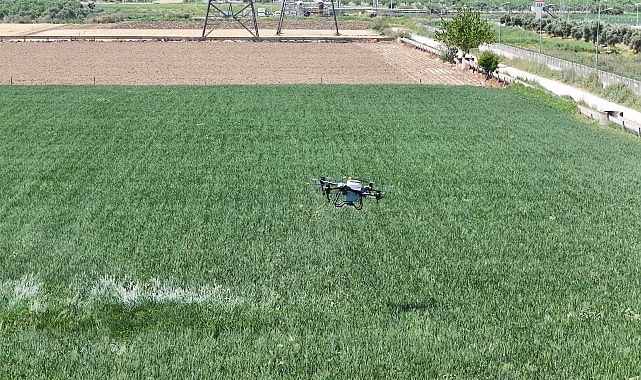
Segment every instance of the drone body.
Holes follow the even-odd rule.
[[[325,177],[320,177],[316,183],[320,185],[327,202],[333,203],[335,207],[341,207],[347,205],[352,206],[358,210],[361,210],[363,206],[362,202],[363,198],[372,198],[378,200],[382,198],[382,192],[379,190],[375,190],[373,182],[369,182],[364,186],[362,181],[349,178],[346,182],[342,182],[336,183],[327,181]]]

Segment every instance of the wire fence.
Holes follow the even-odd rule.
[[[524,59],[533,61],[563,70],[570,70],[581,76],[588,76],[596,73],[601,82],[606,86],[621,83],[625,84],[633,92],[638,95],[641,95],[641,82],[634,79],[596,69],[592,67],[560,59],[541,53],[513,46],[496,43],[486,45],[487,50],[490,50],[498,54],[506,55],[507,54]]]
[[[579,108],[582,114],[592,119],[598,120],[601,125],[606,125],[609,121],[621,127],[621,130],[632,133],[641,138],[641,123],[624,118],[622,113],[597,111],[590,108],[579,105]],[[414,47],[432,54],[439,55],[440,51],[438,47],[438,43],[434,41],[424,41],[432,43],[424,43],[405,38],[399,38],[399,41],[410,45]],[[541,63],[548,64],[557,63],[570,64],[561,67],[572,70],[576,67],[578,73],[585,73],[584,76],[594,72],[593,68],[558,59],[553,57],[545,56],[554,60],[548,61],[538,61]],[[492,45],[486,45],[484,50],[489,50],[500,54],[506,52],[517,56],[520,51],[515,50],[507,51],[513,47],[505,45],[499,45],[500,48],[505,47],[509,49],[501,50],[496,48],[497,43]],[[620,78],[631,81],[636,82],[637,88],[641,88],[638,81],[601,71],[600,74],[606,74],[605,78],[610,75],[616,80]],[[477,64],[474,58],[466,62],[472,70],[478,70]],[[521,55],[522,58],[534,60],[539,60],[538,53],[534,53],[537,55]],[[506,83],[511,80],[507,77],[501,78],[498,72],[493,75],[500,81],[505,81]],[[532,53],[534,52],[519,48],[525,53]],[[458,64],[464,64],[461,60]]]

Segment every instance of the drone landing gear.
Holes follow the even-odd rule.
[[[361,210],[363,206],[362,201],[362,196],[356,192],[348,191],[345,192],[339,191],[334,198],[333,203],[335,207],[342,207],[346,205],[352,206],[357,210]]]

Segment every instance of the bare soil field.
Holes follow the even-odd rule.
[[[39,41],[17,42],[8,40],[0,43],[0,84],[104,84],[155,85],[159,84],[182,85],[302,83],[335,83],[358,84],[413,83],[488,86],[499,86],[495,81],[486,81],[483,76],[446,63],[427,53],[397,42],[386,41],[341,43],[335,42],[183,41],[178,42],[156,41],[63,41],[47,42]],[[203,22],[186,20],[158,22],[138,21],[98,24],[0,24],[0,36],[152,36],[201,36]],[[283,34],[298,36],[324,36],[335,32],[333,22],[328,19],[287,19],[283,25]],[[339,26],[341,35],[368,37],[379,35],[363,21],[342,21]],[[211,35],[247,36],[247,30],[238,29],[238,22],[216,22],[211,25]],[[277,20],[259,20],[261,36],[275,35]]]
[[[327,83],[366,84],[409,83],[496,86],[495,82],[485,81],[484,77],[443,62],[427,53],[396,42],[370,42],[348,43],[313,42],[301,43],[233,41],[183,42],[140,41],[136,42],[75,41],[33,42],[0,42],[0,84],[102,84],[154,85],[163,84],[179,85],[301,83]]]
[[[201,37],[203,30],[203,21],[127,21],[115,23],[52,24],[41,23],[37,24],[0,24],[0,36],[41,36],[45,37],[54,36],[177,36]],[[282,26],[281,35],[312,36],[328,36],[335,35],[336,31],[333,20],[326,19],[289,19],[284,21]],[[253,35],[247,30],[243,29],[239,23],[234,21],[213,21],[208,24],[206,32],[208,36],[236,36],[247,37]],[[341,36],[379,36],[378,32],[367,28],[367,24],[360,21],[340,21],[339,32]],[[261,36],[276,36],[278,20],[259,20],[258,27]]]

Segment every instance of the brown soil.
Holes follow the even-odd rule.
[[[495,81],[485,81],[483,76],[442,62],[432,55],[396,42],[329,43],[325,42],[292,43],[274,42],[235,42],[229,41],[207,42],[116,42],[67,41],[63,42],[0,42],[0,84],[149,84],[259,84],[282,83],[371,83],[412,83],[487,86],[499,86]]]
[[[68,24],[63,28],[80,29],[78,28],[87,29],[192,29],[201,30],[203,26],[203,21],[197,21],[186,20],[182,21],[126,21],[115,23],[108,23]],[[332,29],[335,27],[332,18],[324,18],[294,19],[288,18],[283,21],[283,28],[290,29],[307,29],[311,30],[320,29]],[[369,28],[369,23],[363,21],[347,20],[339,22],[339,28],[347,30],[365,30]],[[233,21],[210,21],[210,24],[217,28],[226,29],[236,29],[240,27],[240,23]],[[259,29],[276,29],[278,24],[278,20],[272,19],[264,20],[259,18],[257,22]]]

